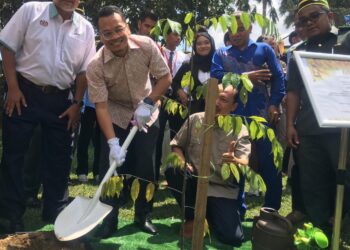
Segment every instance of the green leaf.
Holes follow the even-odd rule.
[[[167,19],[167,23],[168,23],[172,32],[175,32],[179,34],[180,36],[182,32],[182,27],[180,23],[177,22],[170,19]]]
[[[249,92],[252,92],[253,86],[253,84],[249,78],[247,74],[242,74],[240,78],[241,78],[244,88]]]
[[[263,192],[264,193],[266,193],[267,188],[265,183],[263,179],[260,175],[257,175],[259,190]]]
[[[248,30],[250,28],[251,24],[250,16],[247,12],[243,12],[240,17],[241,22],[242,22],[245,29],[246,30]]]
[[[238,184],[240,181],[240,175],[239,171],[237,167],[234,163],[230,163],[230,169]]]
[[[174,101],[172,101],[170,108],[171,114],[174,115],[177,113],[178,107],[178,103]]]
[[[210,24],[210,19],[205,19],[204,24],[207,28]]]
[[[224,16],[220,16],[219,18],[219,22],[221,26],[223,32],[225,33],[227,29],[227,27],[226,18]]]
[[[134,203],[135,203],[136,200],[139,194],[140,188],[140,183],[138,179],[136,178],[135,178],[132,183],[131,189],[130,192],[131,197]]]
[[[230,115],[226,115],[224,118],[224,124],[223,128],[226,133],[228,133],[232,128],[232,120]]]
[[[148,202],[152,200],[154,194],[155,186],[154,184],[150,182],[150,183],[147,184],[146,188],[146,192],[145,197],[147,202]]]
[[[234,73],[232,74],[231,75],[231,85],[236,88],[238,88],[238,85],[241,83],[241,79],[240,75]]]
[[[162,35],[164,39],[166,39],[168,31],[170,28],[170,26],[168,22],[166,22],[163,28],[163,32]]]
[[[161,26],[159,20],[156,25],[151,29],[150,34],[156,38],[157,40],[159,36],[160,36],[161,32]]]
[[[122,190],[124,186],[123,177],[121,177],[117,176],[116,183],[116,184],[115,188],[117,197],[119,197],[120,193]]]
[[[198,86],[196,89],[196,99],[199,100],[203,94],[203,86]]]
[[[238,23],[237,25],[237,20],[235,16],[231,16],[231,27],[230,25],[231,32],[232,34],[236,34],[237,33]]]
[[[202,126],[201,122],[197,120],[195,123],[195,128],[199,130],[200,128],[201,130]]]
[[[182,78],[181,83],[181,87],[184,88],[188,86],[189,86],[191,77],[191,71],[189,71],[185,73]]]
[[[259,182],[258,175],[256,173],[252,172],[251,174],[251,178],[250,185],[253,190],[258,190],[259,188]]]
[[[230,176],[230,168],[228,164],[226,163],[224,163],[221,168],[221,174],[222,178],[224,181],[228,179]]]
[[[260,139],[265,136],[265,128],[262,124],[258,124],[258,133],[256,139]]]
[[[235,127],[234,131],[233,136],[238,136],[238,135],[240,132],[242,128],[242,124],[243,122],[241,117],[239,116],[237,116],[233,119],[235,119]]]
[[[275,134],[273,129],[269,128],[267,130],[267,134],[270,141],[271,143],[275,138]]]
[[[182,106],[183,105],[179,105],[179,113],[182,119],[185,119],[187,117],[188,113],[188,109],[187,108]]]
[[[241,101],[245,106],[248,100],[248,93],[246,89],[245,88],[241,88],[239,95]]]
[[[170,152],[166,157],[164,163],[165,167],[171,166],[175,168],[183,168],[185,163],[179,155],[173,152]]]
[[[194,38],[194,33],[190,26],[189,25],[186,31],[186,41],[188,46],[190,47],[192,45]]]
[[[223,87],[224,89],[231,85],[231,80],[233,73],[230,72],[225,74],[224,75],[222,79],[222,81]]]
[[[184,19],[184,23],[187,24],[189,24],[191,22],[193,15],[193,14],[194,13],[191,12],[187,13]]]
[[[249,118],[257,122],[261,123],[262,122],[267,123],[266,119],[262,117],[258,116],[250,116]]]
[[[204,238],[207,233],[208,235],[211,243],[211,239],[209,227],[207,220],[208,219],[205,219],[204,224],[204,236],[203,236]]]
[[[258,129],[258,127],[255,121],[253,121],[255,120],[251,121],[249,128],[250,139],[251,138],[253,140],[255,140],[257,135]]]
[[[214,26],[215,31],[217,28],[218,22],[216,18],[214,17],[213,17],[210,19]]]
[[[255,15],[255,19],[262,30],[264,28],[265,24],[265,20],[263,16],[261,14],[257,13]]]
[[[224,116],[223,115],[219,115],[218,118],[218,125],[221,129],[223,127],[224,121]]]
[[[322,249],[323,249],[327,248],[329,244],[327,236],[322,232],[316,232],[314,236],[315,241],[318,246]]]

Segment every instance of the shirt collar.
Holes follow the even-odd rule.
[[[106,63],[115,58],[121,58],[114,55],[108,48],[104,46],[104,52],[103,50],[104,56],[104,63]],[[132,35],[130,35],[128,39],[128,41],[129,49],[126,55],[126,56],[130,53],[130,49],[131,50],[139,49],[141,47],[132,39]]]
[[[50,19],[54,18],[59,15],[58,11],[54,3],[51,3],[49,6],[49,15]],[[76,26],[78,26],[78,14],[75,12],[74,11],[71,17],[71,19]]]
[[[169,49],[164,46],[163,48],[162,46],[162,50],[167,54],[171,54],[169,53],[174,52],[175,54],[176,50],[174,51],[169,50]]]

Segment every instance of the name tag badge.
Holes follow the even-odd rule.
[[[40,25],[44,27],[47,27],[48,26],[48,22],[45,20],[40,20]]]

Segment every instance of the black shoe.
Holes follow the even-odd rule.
[[[134,222],[145,232],[153,235],[157,235],[158,233],[156,226],[152,223],[151,219],[148,216],[144,218],[137,218],[136,216]]]
[[[111,237],[117,230],[117,227],[118,221],[105,219],[102,224],[98,229],[94,235],[96,237],[104,239]]]

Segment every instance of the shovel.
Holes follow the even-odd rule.
[[[58,240],[62,241],[66,241],[73,240],[82,236],[89,232],[107,216],[112,210],[112,206],[102,203],[99,199],[102,191],[103,185],[113,174],[117,166],[115,160],[111,165],[100,184],[93,198],[91,199],[79,196],[74,199],[58,216],[55,221],[54,226],[54,231],[56,236]],[[135,125],[131,130],[128,136],[122,146],[122,149],[126,151],[138,129]]]

